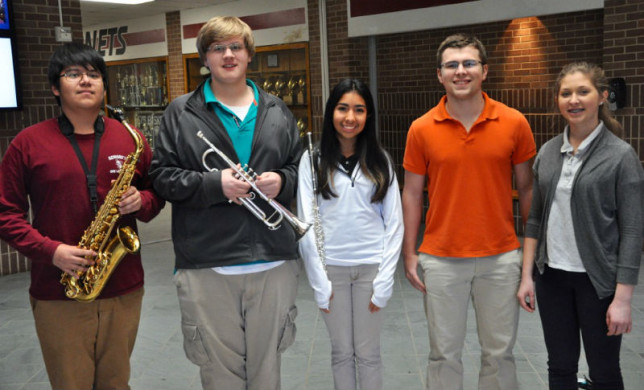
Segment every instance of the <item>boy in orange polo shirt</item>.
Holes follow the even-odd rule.
[[[463,369],[461,358],[466,331],[467,308],[471,297],[475,308],[482,360],[479,378],[479,389],[509,390],[518,388],[514,359],[512,354],[518,323],[519,307],[515,297],[520,280],[521,266],[520,244],[515,234],[512,204],[512,176],[514,172],[519,198],[521,216],[525,222],[530,207],[532,182],[531,160],[536,154],[535,142],[527,120],[521,113],[489,98],[481,89],[488,72],[487,57],[484,46],[477,38],[460,33],[444,39],[437,52],[437,77],[447,92],[438,105],[412,123],[408,135],[404,161],[405,183],[402,197],[405,229],[403,248],[406,276],[413,286],[425,294],[425,303],[431,349],[427,375],[427,389],[459,390],[463,388]],[[429,202],[420,254],[415,250],[420,223],[426,177]],[[419,263],[422,270],[422,280],[417,271]]]

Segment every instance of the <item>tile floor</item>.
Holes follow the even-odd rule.
[[[140,226],[146,277],[146,288],[139,334],[132,358],[131,389],[136,390],[184,390],[201,389],[197,367],[188,362],[183,352],[178,304],[172,280],[173,256],[170,235],[170,211],[168,206],[156,220]],[[385,369],[385,390],[423,390],[428,348],[428,339],[421,295],[409,285],[399,266],[393,298],[385,310],[385,321],[382,336],[382,352]],[[40,352],[28,301],[29,275],[25,273],[0,278],[0,390],[37,390],[50,389]],[[330,346],[326,329],[313,302],[312,292],[303,273],[300,281],[297,300],[298,310],[296,343],[283,355],[282,386],[283,390],[329,390],[333,388],[330,364]],[[521,312],[520,328],[515,354],[521,390],[547,390],[546,355],[538,315]],[[644,276],[642,271],[634,300],[634,331],[623,340],[622,364],[627,390],[644,390]],[[473,313],[470,309],[467,336],[463,359],[465,370],[465,390],[476,389],[480,354]],[[581,374],[588,372],[583,358],[580,364]]]

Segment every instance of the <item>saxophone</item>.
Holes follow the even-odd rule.
[[[123,111],[107,105],[108,109],[113,116],[122,123],[132,137],[136,145],[135,151],[129,154],[121,168],[118,177],[113,184],[90,226],[85,231],[77,247],[93,250],[99,255],[92,257],[87,257],[88,260],[94,260],[94,264],[86,270],[76,272],[76,277],[63,273],[60,281],[65,287],[65,293],[68,298],[84,302],[90,302],[97,298],[115,269],[124,256],[129,253],[133,254],[138,252],[140,248],[140,242],[134,230],[128,226],[116,227],[119,217],[118,204],[122,196],[128,188],[134,175],[137,161],[143,150],[144,144],[138,132],[132,129],[124,118]]]

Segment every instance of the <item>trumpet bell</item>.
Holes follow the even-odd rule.
[[[296,235],[296,241],[298,241],[304,236],[311,226],[311,224],[302,221],[298,219],[297,218],[295,223],[291,225]]]

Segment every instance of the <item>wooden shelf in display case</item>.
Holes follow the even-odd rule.
[[[122,108],[128,122],[143,132],[150,146],[154,149],[154,134],[157,133],[163,112],[168,103],[167,66],[166,56],[128,61],[117,61],[107,63],[108,74],[107,103],[113,106]]]
[[[256,53],[247,70],[247,77],[262,89],[282,99],[291,110],[296,118],[301,136],[309,130],[311,114],[310,97],[310,81],[308,43],[294,43],[290,44],[256,47]],[[185,91],[189,92],[195,89],[206,79],[210,76],[209,71],[202,64],[197,53],[184,55],[185,83]]]

